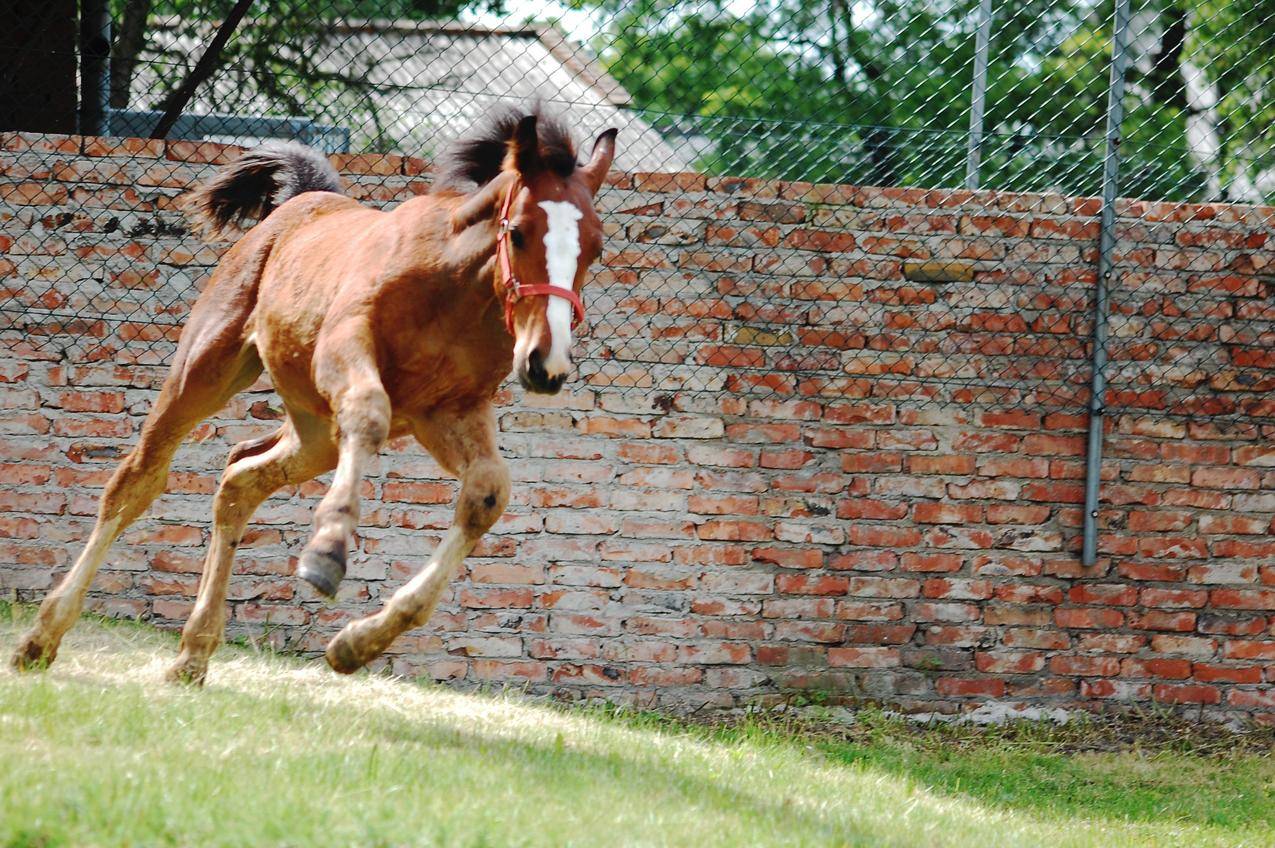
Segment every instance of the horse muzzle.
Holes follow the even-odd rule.
[[[561,373],[550,374],[546,368],[544,360],[539,350],[533,349],[517,369],[518,379],[523,388],[531,392],[550,395],[558,393],[561,389],[569,373],[570,363]]]

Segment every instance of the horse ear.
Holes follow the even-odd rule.
[[[615,141],[618,130],[613,128],[605,131],[599,135],[595,141],[590,160],[580,171],[591,192],[596,195],[607,175],[615,155]]]
[[[511,142],[514,164],[517,171],[525,176],[530,176],[536,171],[539,165],[539,157],[537,129],[537,117],[534,113],[521,118],[516,128]]]

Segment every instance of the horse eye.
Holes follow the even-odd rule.
[[[524,237],[522,232],[517,229],[510,229],[510,238],[511,242],[515,248],[520,249],[524,248]]]

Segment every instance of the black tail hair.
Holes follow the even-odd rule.
[[[195,228],[209,238],[221,235],[233,224],[241,224],[249,218],[264,219],[274,209],[296,195],[310,191],[343,192],[339,176],[325,156],[313,149],[293,141],[269,141],[242,154],[238,159],[219,170],[213,178],[197,187],[182,200],[181,204]]]

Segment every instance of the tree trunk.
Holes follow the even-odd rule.
[[[1153,60],[1153,64],[1148,76],[1152,98],[1156,103],[1178,109],[1187,108],[1185,85],[1180,69],[1188,26],[1186,12],[1176,4],[1164,10],[1161,16],[1162,30],[1159,41],[1159,49]]]
[[[0,29],[0,87],[0,130],[20,130],[41,133],[73,133],[77,131],[77,18],[75,0],[9,0],[0,5],[0,11],[4,16],[4,24]]]
[[[868,155],[870,167],[864,181],[866,185],[885,187],[897,185],[899,178],[897,163],[898,159],[895,147],[896,128],[881,126],[873,126],[864,131],[864,146]]]
[[[146,24],[152,5],[152,0],[125,0],[117,37],[112,55],[110,98],[110,106],[115,109],[123,109],[129,107],[131,86],[138,58],[146,42]]]

